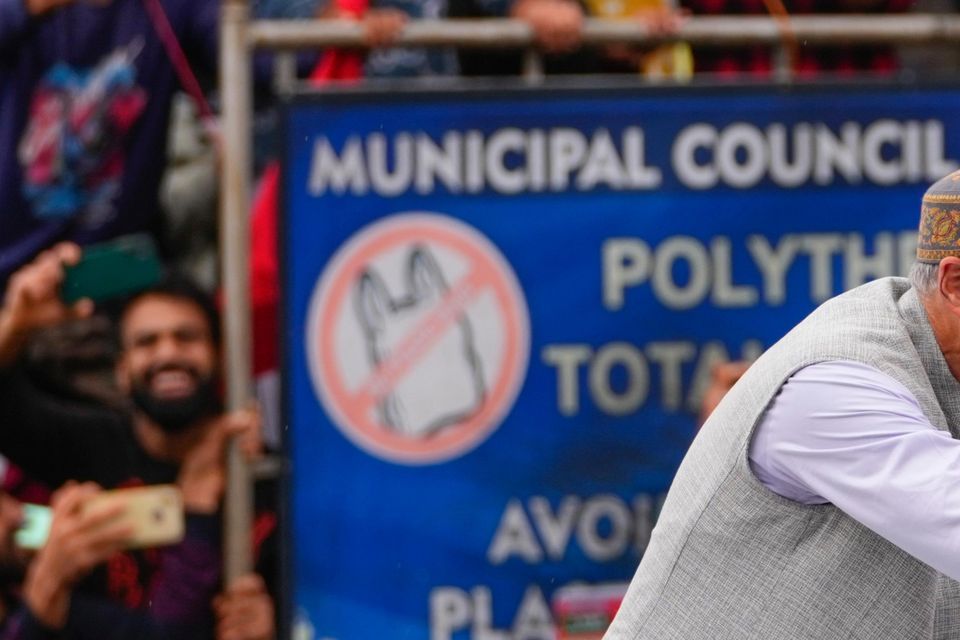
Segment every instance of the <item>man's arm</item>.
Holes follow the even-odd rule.
[[[758,426],[749,450],[751,466],[762,483],[778,494],[803,504],[832,504],[857,521],[921,561],[952,578],[960,580],[960,442],[931,425],[914,397],[905,387],[886,374],[860,363],[842,361],[816,364],[803,369],[789,379]]]
[[[202,619],[210,610],[211,601],[217,590],[221,575],[221,533],[219,511],[225,485],[224,468],[227,441],[234,436],[241,437],[241,448],[249,457],[258,454],[260,447],[260,417],[256,410],[251,409],[224,415],[210,426],[204,438],[192,447],[181,464],[177,483],[182,493],[186,518],[186,534],[182,543],[161,550],[161,564],[158,572],[152,581],[148,598],[154,618],[167,623],[185,624]]]
[[[214,609],[217,619],[216,640],[275,640],[276,636],[274,604],[268,593],[263,579],[256,574],[251,573],[238,578],[227,587],[225,591],[214,600]]]
[[[114,602],[73,593],[76,584],[94,568],[125,547],[132,531],[127,524],[116,524],[115,519],[124,507],[118,504],[97,512],[83,508],[84,503],[99,493],[101,489],[91,484],[77,485],[71,483],[56,493],[52,500],[53,519],[48,540],[29,567],[23,589],[24,613],[20,638],[96,638],[100,640],[155,640],[206,636],[196,619],[180,619],[153,615],[140,611],[129,610]],[[194,574],[188,571],[186,575],[169,575],[170,588],[176,590],[173,582],[189,583]],[[209,607],[210,598],[208,594],[199,607]]]
[[[97,511],[84,508],[84,503],[101,491],[96,485],[70,483],[55,493],[51,501],[52,519],[49,535],[44,545],[29,566],[23,588],[23,599],[32,616],[49,629],[63,629],[67,622],[73,590],[77,583],[95,567],[123,548],[133,532],[127,523],[115,523],[116,517],[122,513],[124,506],[118,503]]]
[[[32,477],[56,487],[68,478],[87,478],[83,471],[96,462],[96,456],[91,456],[105,440],[113,437],[113,427],[115,422],[109,413],[66,403],[40,392],[15,365],[24,346],[36,330],[90,314],[93,308],[89,300],[68,306],[58,297],[65,265],[75,264],[79,260],[80,250],[76,245],[63,244],[43,253],[33,262],[20,269],[11,277],[0,311],[0,451],[26,470]]]
[[[214,518],[218,515],[225,485],[225,467],[226,443],[233,437],[239,437],[240,451],[251,461],[262,454],[262,419],[256,407],[223,415],[209,430],[204,439],[191,449],[181,466],[178,482],[184,497],[184,507],[192,516],[195,525],[211,524],[206,518]],[[237,579],[213,600],[213,609],[216,616],[216,640],[275,640],[276,634],[274,603],[261,576],[251,573]],[[196,544],[192,552],[197,554],[192,571],[197,572],[197,560],[205,555],[209,566],[219,566],[220,553],[210,554],[212,544]],[[190,551],[182,547],[179,560],[176,556],[164,559],[173,561],[172,569],[183,579],[183,571],[176,571],[177,562],[188,559],[183,554]],[[184,609],[185,599],[181,597],[179,603],[170,602],[181,621],[187,613]],[[154,599],[164,597],[155,592]],[[206,528],[208,539],[212,529]]]

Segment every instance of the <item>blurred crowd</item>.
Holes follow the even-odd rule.
[[[0,0],[0,371],[0,453],[3,457],[0,502],[0,638],[204,638],[266,640],[277,636],[278,584],[277,483],[258,482],[255,523],[249,535],[257,571],[223,585],[221,516],[226,442],[236,435],[251,461],[281,444],[276,416],[278,268],[276,244],[278,169],[272,155],[271,59],[260,55],[255,62],[258,110],[257,192],[251,213],[256,372],[264,410],[223,411],[216,266],[217,135],[206,93],[216,75],[218,2],[214,0]],[[775,53],[769,46],[702,50],[680,43],[651,48],[615,46],[591,50],[580,45],[586,17],[639,21],[655,33],[672,33],[690,16],[731,14],[954,11],[953,2],[894,0],[586,0],[262,0],[253,6],[257,18],[344,18],[362,23],[368,50],[330,50],[299,55],[298,72],[315,84],[363,78],[516,75],[523,65],[520,54],[392,47],[409,19],[512,16],[528,22],[544,55],[546,73],[615,73],[683,81],[702,71],[721,78],[772,79]],[[183,495],[184,533],[181,540],[158,548],[132,548],[130,527],[117,524],[118,512],[83,507],[106,490],[158,484],[176,485]],[[122,290],[67,292],[69,274],[113,240],[139,234],[157,247],[162,273]],[[887,77],[928,64],[888,46],[805,47],[801,42],[791,63],[797,76]],[[45,543],[33,552],[15,543],[25,519],[24,503],[50,504],[52,519]],[[720,394],[742,373],[742,364],[718,369],[713,393]],[[108,269],[95,277],[122,280],[130,274]]]
[[[224,457],[227,439],[238,436],[242,452],[252,461],[262,454],[261,420],[257,408],[225,414],[219,400],[219,319],[209,295],[188,280],[168,275],[139,289],[115,309],[111,358],[92,341],[87,354],[76,352],[82,337],[58,334],[66,325],[81,326],[92,318],[95,308],[89,297],[67,303],[63,285],[68,272],[82,261],[83,250],[75,243],[62,241],[15,271],[7,284],[0,319],[0,449],[8,461],[0,510],[0,603],[0,638],[183,638],[262,639],[275,637],[276,534],[275,490],[262,486],[250,540],[258,569],[223,586],[220,509],[225,483]],[[183,515],[182,535],[157,548],[141,548],[134,539],[161,523],[164,512],[151,511],[145,523],[122,517],[129,504],[115,503],[102,509],[91,506],[104,490],[171,484],[181,491]],[[91,372],[93,355],[112,370],[112,393],[91,394],[105,382],[75,383],[74,377],[42,375],[50,364],[27,353],[33,343],[48,343],[63,368]],[[37,552],[21,547],[18,533],[27,517],[22,501],[51,505],[51,521]],[[67,352],[80,362],[65,363]]]

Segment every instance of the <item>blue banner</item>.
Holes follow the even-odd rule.
[[[927,185],[960,166],[959,93],[943,90],[788,91],[759,88],[734,91],[550,91],[341,94],[290,106],[285,137],[285,391],[292,463],[293,593],[301,638],[461,638],[506,639],[553,638],[551,599],[563,585],[629,580],[643,552],[669,482],[697,428],[696,412],[716,362],[755,357],[824,299],[873,278],[907,272],[914,256],[920,197]]]

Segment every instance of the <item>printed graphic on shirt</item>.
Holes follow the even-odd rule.
[[[44,219],[63,219],[81,215],[86,226],[98,226],[115,215],[114,201],[120,190],[125,159],[124,148],[128,133],[144,109],[147,93],[136,84],[136,68],[132,65],[144,45],[139,37],[127,46],[116,50],[91,69],[77,70],[63,63],[53,66],[38,85],[32,98],[28,124],[18,150],[23,176],[24,195],[31,204],[34,216]]]

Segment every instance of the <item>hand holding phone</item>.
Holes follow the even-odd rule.
[[[38,255],[33,261],[17,270],[10,278],[0,309],[0,367],[7,367],[16,360],[30,334],[39,329],[59,324],[71,319],[89,316],[93,310],[93,305],[88,299],[67,305],[62,298],[60,286],[64,277],[65,269],[80,262],[81,248],[74,243],[60,243]]]
[[[174,544],[182,540],[184,533],[183,501],[179,489],[171,485],[157,485],[93,493],[78,505],[79,515],[110,513],[115,512],[113,516],[107,518],[94,529],[101,530],[111,528],[128,530],[129,534],[122,545],[126,548],[146,548]],[[54,517],[51,508],[26,503],[23,507],[24,522],[15,534],[15,541],[18,546],[28,549],[40,549],[46,543]]]
[[[70,482],[53,494],[51,515],[46,540],[30,564],[23,584],[23,599],[30,611],[41,623],[52,629],[62,629],[66,622],[72,591],[79,581],[122,549],[147,544],[159,544],[159,540],[173,540],[182,536],[182,512],[176,510],[180,494],[172,487],[149,487],[109,492],[104,492],[93,483],[78,484]],[[39,520],[33,519],[34,526],[40,527]],[[42,513],[34,509],[29,509],[35,514]]]

